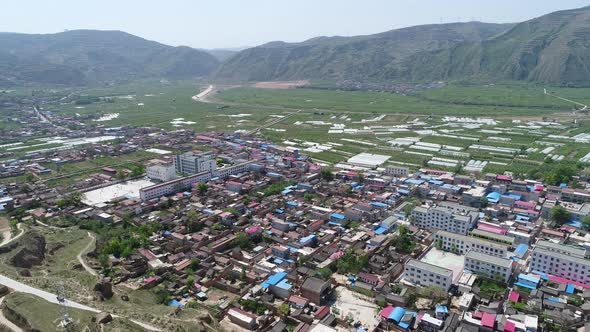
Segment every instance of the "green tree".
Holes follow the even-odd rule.
[[[559,205],[556,205],[551,209],[550,214],[551,219],[556,225],[560,226],[569,221],[571,217],[571,213],[566,210],[566,209]]]
[[[198,191],[201,195],[205,193],[208,189],[208,187],[206,183],[205,183],[199,182],[201,183],[198,183],[197,187]]]
[[[334,178],[334,176],[332,170],[328,168],[322,168],[320,172],[320,176],[322,180],[328,181],[328,182],[333,180]]]
[[[582,223],[583,228],[587,230],[590,230],[590,216],[587,216],[583,218]]]
[[[289,314],[290,309],[288,303],[282,303],[282,304],[278,306],[277,310],[279,315],[283,317],[287,317]]]
[[[252,246],[252,242],[248,235],[244,232],[238,232],[234,240],[234,246],[238,246],[242,249],[246,249],[251,247]]]
[[[488,206],[488,202],[489,203],[487,198],[485,197],[481,197],[480,200],[480,204],[482,208],[486,208]]]

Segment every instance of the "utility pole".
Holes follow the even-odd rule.
[[[66,331],[70,330],[70,326],[72,325],[73,321],[70,316],[68,310],[65,294],[65,290],[63,286],[63,283],[60,282],[57,286],[57,299],[58,301],[60,306],[60,310],[61,318],[59,325],[60,326],[66,329]]]

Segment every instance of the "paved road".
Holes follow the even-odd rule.
[[[24,332],[22,329],[13,323],[4,316],[2,310],[0,310],[0,324],[4,325],[5,326],[14,332]],[[1,299],[0,297],[0,305],[2,304],[5,298],[4,295]]]
[[[4,285],[16,291],[33,295],[37,296],[51,303],[55,304],[59,304],[57,299],[57,295],[29,286],[25,284],[2,275],[0,275],[0,284]],[[97,313],[101,312],[100,310],[81,304],[71,301],[66,299],[66,305],[71,308]],[[157,328],[141,322],[132,319],[128,319],[131,321],[147,330],[156,332],[161,330]],[[116,318],[122,316],[115,315],[111,315]]]
[[[98,276],[98,274],[94,269],[87,265],[86,261],[83,259],[82,255],[83,255],[90,251],[92,246],[95,244],[96,240],[95,236],[90,232],[88,232],[88,236],[89,236],[91,240],[88,244],[77,256],[78,260],[87,272],[94,276]]]
[[[191,98],[196,101],[206,102],[206,98],[208,94],[209,94],[214,90],[214,86],[213,85],[209,85],[208,88],[196,95]]]

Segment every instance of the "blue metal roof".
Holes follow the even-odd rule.
[[[448,308],[445,306],[436,306],[435,309],[437,313],[448,313]]]
[[[501,194],[497,192],[490,192],[486,197],[489,202],[496,203],[498,202],[501,196]]]
[[[376,234],[382,234],[386,232],[387,230],[386,228],[382,227],[378,227],[375,231]]]
[[[516,256],[521,257],[523,257],[526,252],[528,249],[528,245],[524,244],[519,244],[521,245],[518,245],[514,252]]]
[[[534,283],[539,283],[540,281],[540,279],[529,275],[523,274],[519,274],[518,279]]]
[[[516,282],[514,285],[521,287],[527,288],[533,290],[537,288],[528,284],[525,284],[520,282]]]
[[[261,284],[262,287],[267,288],[271,285],[275,285],[277,284],[286,277],[287,273],[285,272],[279,272],[275,274],[270,276],[269,276],[265,282]]]
[[[299,203],[293,201],[289,201],[288,200],[287,205],[296,207],[299,206]]]
[[[299,240],[301,241],[298,242],[303,243],[304,243],[312,240],[316,238],[316,235],[312,234],[313,235],[309,235]]]
[[[332,213],[331,216],[332,218],[341,219],[339,220],[344,220],[345,218],[345,216],[341,214],[337,213]]]
[[[574,292],[574,285],[570,284],[567,284],[566,289],[566,293],[571,294],[575,293]]]
[[[277,282],[276,287],[287,290],[291,289],[293,287],[285,278],[278,283]]]
[[[370,204],[377,207],[381,207],[385,208],[389,206],[388,205],[383,203],[377,202],[371,202]]]
[[[400,307],[396,307],[389,316],[388,318],[393,320],[397,322],[399,322],[402,317],[405,313],[406,312],[404,308]]]

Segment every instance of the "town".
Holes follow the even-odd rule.
[[[98,277],[94,289],[103,301],[116,296],[120,288],[148,290],[157,295],[160,306],[174,307],[179,318],[187,308],[197,308],[210,314],[199,318],[203,328],[214,319],[226,331],[341,331],[345,330],[368,331],[535,331],[560,326],[584,326],[590,311],[590,262],[588,251],[590,219],[590,190],[570,188],[566,183],[551,186],[540,179],[513,178],[510,174],[473,173],[466,175],[429,168],[412,169],[385,163],[387,156],[363,152],[333,167],[320,166],[296,147],[277,145],[258,136],[235,133],[114,129],[104,129],[128,138],[110,143],[98,142],[84,148],[50,151],[49,161],[37,157],[36,164],[66,164],[102,151],[130,155],[144,149],[156,157],[142,157],[142,165],[119,169],[103,166],[80,181],[55,188],[31,177],[29,183],[6,183],[2,188],[1,207],[11,219],[13,231],[6,232],[3,243],[19,243],[10,235],[20,232],[29,243],[49,228],[75,225],[96,233],[97,248],[81,257],[84,272]],[[49,253],[28,253],[19,246],[8,246],[9,261],[18,268],[18,279],[24,283]],[[574,174],[576,187],[584,187],[589,179]],[[72,301],[86,301],[70,290]]]

